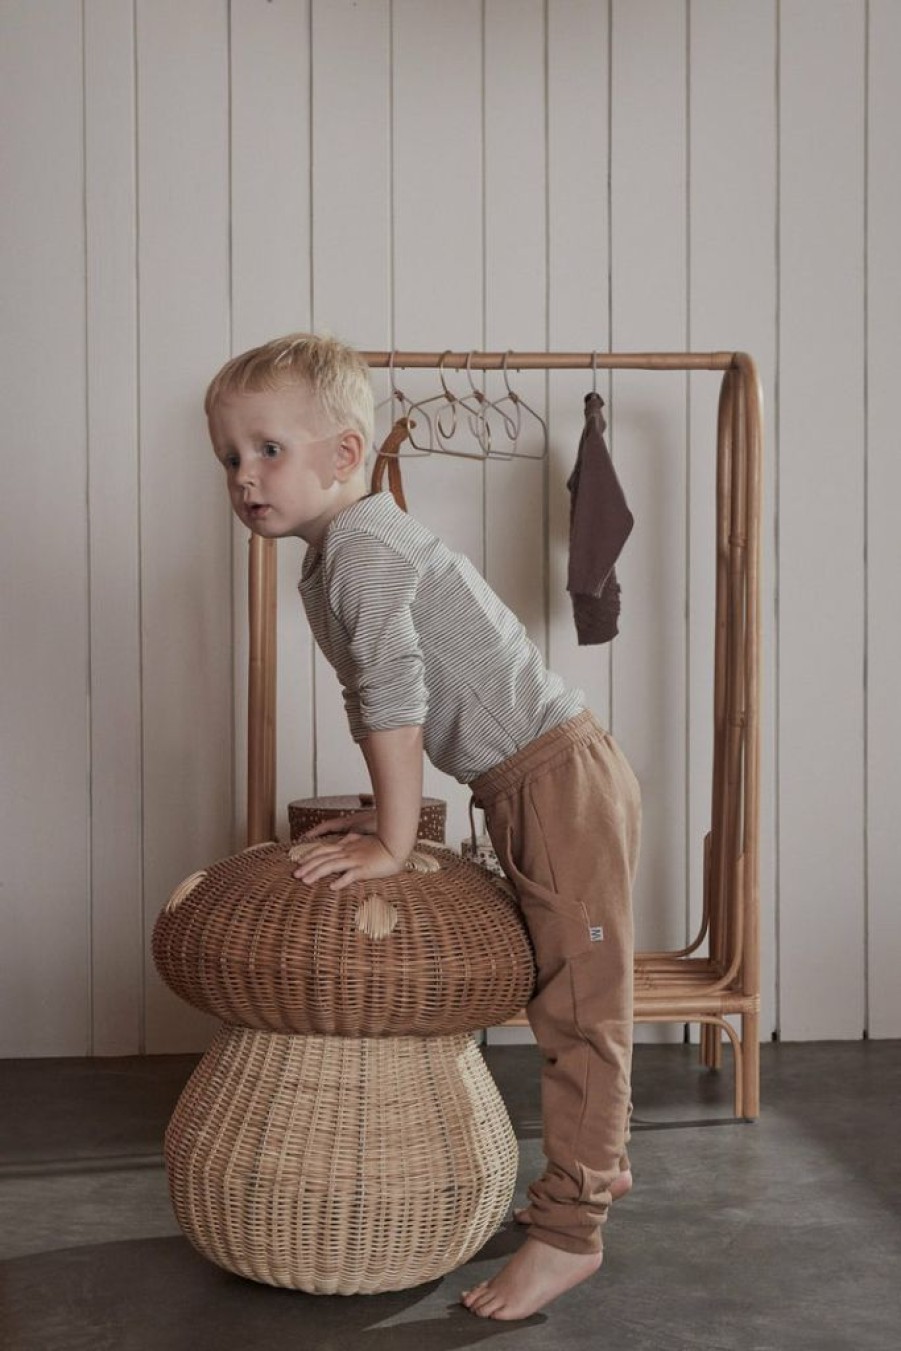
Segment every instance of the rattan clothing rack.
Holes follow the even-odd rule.
[[[691,944],[676,951],[636,953],[634,1015],[636,1022],[697,1022],[701,1027],[700,1060],[712,1069],[720,1066],[724,1032],[732,1044],[735,1064],[734,1115],[754,1120],[759,1112],[759,862],[760,510],[762,483],[762,394],[755,362],[743,352],[681,353],[458,352],[384,351],[361,354],[371,367],[455,369],[627,369],[722,372],[717,420],[715,641],[714,646],[714,730],[710,827],[704,838],[704,893],[701,925]],[[276,542],[253,535],[250,546],[249,604],[250,618],[247,839],[249,845],[275,837]],[[727,1019],[737,1016],[741,1032]]]

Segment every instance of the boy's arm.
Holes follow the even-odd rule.
[[[368,767],[376,803],[376,834],[359,835],[351,829],[339,842],[322,844],[300,861],[293,874],[308,884],[330,874],[342,874],[331,886],[333,890],[341,890],[351,882],[395,874],[402,870],[416,840],[421,805],[422,785],[423,734],[421,726],[406,726],[398,728],[371,732],[360,744]]]
[[[423,762],[423,732],[421,726],[407,726],[394,729],[371,732],[360,744],[369,772],[376,806],[377,836],[391,855],[403,866],[414,846],[418,831],[422,794]]]

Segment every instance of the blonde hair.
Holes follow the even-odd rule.
[[[374,432],[374,402],[368,366],[354,349],[330,336],[295,332],[242,353],[226,362],[213,378],[206,391],[204,409],[208,417],[218,399],[226,394],[275,389],[291,383],[305,383],[318,402],[323,413],[339,427],[352,426],[362,434],[367,448],[371,445]]]

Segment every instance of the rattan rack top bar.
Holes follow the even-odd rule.
[[[578,369],[725,370],[748,359],[742,352],[680,353],[530,352],[454,352],[396,351],[364,351],[360,354],[370,367],[470,369],[474,370],[503,369],[505,364],[510,369]]]

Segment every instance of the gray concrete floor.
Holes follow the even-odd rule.
[[[599,1347],[612,1351],[901,1351],[901,1042],[766,1045],[763,1049],[763,1113],[756,1125],[730,1121],[731,1073],[713,1074],[698,1068],[694,1047],[637,1047],[632,1155],[637,1187],[615,1208],[607,1230],[602,1272],[531,1319],[516,1324],[482,1322],[457,1306],[459,1291],[493,1270],[519,1240],[508,1225],[464,1268],[416,1290],[376,1296],[319,1297],[262,1287],[221,1271],[201,1259],[179,1235],[170,1210],[160,1156],[161,1131],[195,1057],[0,1062],[0,1345],[7,1351],[271,1351],[284,1347],[318,1351],[454,1351],[486,1342],[520,1351]],[[513,1045],[486,1052],[521,1140],[521,1186],[541,1168],[537,1051]]]

